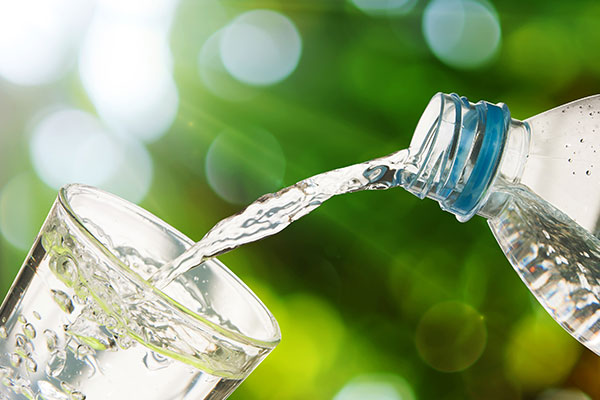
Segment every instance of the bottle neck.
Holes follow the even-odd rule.
[[[506,199],[501,195],[493,195],[495,187],[501,183],[517,183],[523,170],[529,145],[529,128],[526,123],[511,119],[509,109],[503,104],[496,105],[483,101],[474,104],[455,94],[446,94],[438,93],[431,100],[419,121],[409,148],[410,154],[404,174],[403,185],[406,189],[421,198],[427,197],[438,201],[442,209],[454,213],[459,221],[464,222],[477,213],[487,217],[493,216]]]

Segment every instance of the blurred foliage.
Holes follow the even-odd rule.
[[[420,0],[404,15],[370,15],[341,0],[222,0],[218,8],[211,0],[181,0],[172,25],[170,39],[180,108],[168,134],[148,145],[154,168],[153,184],[141,205],[197,241],[219,219],[241,210],[239,204],[229,204],[212,190],[206,174],[206,154],[213,140],[224,131],[242,134],[262,129],[274,137],[285,158],[283,180],[271,179],[270,191],[319,172],[377,157],[407,146],[423,109],[434,92],[455,92],[474,101],[506,102],[515,118],[525,118],[574,99],[597,93],[600,86],[600,52],[599,7],[595,1],[493,1],[502,33],[498,51],[484,66],[461,70],[444,64],[431,52],[423,35],[422,18],[428,2]],[[578,388],[594,398],[600,398],[597,376],[599,361],[548,318],[510,267],[481,217],[462,225],[431,201],[421,201],[399,189],[385,192],[358,193],[334,199],[278,235],[220,257],[262,298],[281,324],[283,342],[230,398],[235,399],[333,399],[347,383],[360,376],[396,376],[417,399],[535,399],[548,388]],[[227,89],[241,95],[233,101],[214,95],[198,74],[197,57],[208,37],[241,12],[265,8],[277,10],[295,22],[304,44],[297,69],[279,84],[253,88],[234,81]],[[29,131],[37,111],[58,101],[95,112],[75,70],[53,85],[22,87],[0,80],[0,188],[22,173],[28,176],[23,198],[31,212],[26,232],[35,232],[55,195],[34,176],[28,150]],[[2,238],[0,245],[0,291],[5,294],[26,254]],[[443,345],[458,335],[461,343],[441,352],[447,362],[462,353],[474,359],[436,368],[426,354],[436,353],[435,334]],[[457,322],[452,317],[439,303],[458,306]],[[1,217],[14,218],[8,209]],[[460,338],[461,325],[469,330]],[[254,173],[246,169],[239,177]],[[256,160],[254,151],[246,159]]]

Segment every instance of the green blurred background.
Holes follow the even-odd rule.
[[[323,171],[381,156],[407,146],[419,116],[433,94],[439,91],[508,104],[514,118],[525,118],[571,100],[597,93],[600,82],[600,7],[596,1],[364,0],[46,0],[0,1],[0,292],[5,295],[60,187],[66,182],[81,182],[103,187],[139,204],[198,241],[212,225],[263,194]],[[383,192],[366,192],[335,198],[282,233],[220,257],[273,311],[281,326],[283,341],[231,398],[250,399],[414,400],[419,399],[600,399],[600,359],[577,343],[547,316],[515,274],[480,217],[462,225],[431,201],[421,201],[400,189]]]

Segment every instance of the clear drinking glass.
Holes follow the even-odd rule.
[[[173,228],[144,210],[122,199],[97,189],[80,185],[70,185],[62,189],[29,254],[0,310],[0,399],[93,400],[132,399],[158,400],[193,399],[225,399],[280,341],[280,332],[276,320],[258,298],[218,260],[212,259],[184,274],[163,290],[150,286],[145,280],[167,262],[185,251],[193,242]]]

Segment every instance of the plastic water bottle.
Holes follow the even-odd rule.
[[[404,188],[422,198],[427,197],[438,201],[442,208],[456,215],[459,221],[467,221],[476,214],[485,217],[499,245],[522,280],[548,312],[573,336],[593,351],[600,355],[600,241],[597,237],[600,229],[600,95],[584,98],[545,112],[523,121],[512,119],[506,105],[481,101],[475,104],[463,97],[438,93],[433,97],[419,121],[409,149],[410,156],[404,174]]]

